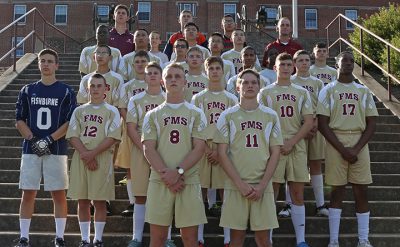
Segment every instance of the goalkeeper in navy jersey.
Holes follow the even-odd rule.
[[[76,106],[76,98],[75,93],[71,87],[61,82],[56,79],[55,73],[58,68],[58,54],[54,51],[50,49],[43,49],[38,56],[38,63],[41,74],[41,80],[34,82],[23,87],[20,91],[16,105],[16,127],[24,139],[21,162],[19,188],[23,190],[20,207],[20,238],[19,243],[15,246],[30,246],[29,241],[29,230],[31,218],[34,210],[35,199],[37,192],[40,188],[40,183],[43,176],[44,188],[45,191],[50,191],[53,200],[54,208],[56,230],[55,239],[55,246],[65,246],[64,237],[64,233],[67,215],[67,206],[65,190],[68,188],[67,143],[65,136],[71,116]]]

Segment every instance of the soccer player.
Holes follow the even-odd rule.
[[[293,59],[296,70],[296,74],[291,77],[291,82],[300,86],[308,90],[312,101],[314,112],[313,127],[310,133],[306,137],[308,164],[310,169],[311,183],[313,189],[316,202],[316,216],[328,216],[329,212],[325,204],[323,186],[323,179],[321,167],[321,164],[325,157],[325,142],[323,137],[318,130],[318,120],[315,115],[319,93],[324,86],[323,82],[314,76],[311,76],[309,71],[311,62],[310,56],[308,52],[304,50],[300,50],[295,53]]]
[[[106,91],[106,79],[100,74],[93,74],[89,80],[90,101],[87,103],[76,108],[71,119],[66,137],[75,149],[71,164],[70,173],[70,187],[68,191],[68,197],[78,200],[78,217],[81,234],[81,238],[80,247],[89,247],[90,246],[90,205],[92,200],[95,208],[94,219],[95,235],[93,241],[93,246],[98,247],[104,247],[102,237],[107,215],[106,211],[106,200],[115,200],[113,157],[113,145],[120,140],[121,130],[120,115],[117,108],[109,104],[104,101],[104,94]]]
[[[131,157],[130,168],[132,180],[132,187],[135,197],[135,216],[133,219],[133,237],[128,246],[129,247],[138,247],[142,246],[142,240],[146,209],[145,205],[147,194],[147,190],[149,181],[150,169],[149,165],[143,154],[143,147],[140,138],[143,121],[145,114],[165,101],[165,95],[161,89],[162,77],[162,69],[158,64],[151,62],[145,67],[145,81],[148,86],[146,90],[130,98],[126,115],[127,131],[129,137],[133,143],[131,150]]]
[[[176,40],[183,38],[184,38],[184,34],[183,33],[185,25],[190,22],[193,22],[193,15],[191,11],[187,10],[184,10],[180,13],[178,21],[180,25],[181,30],[171,35],[164,49],[164,52],[170,59],[173,51],[173,46]],[[203,46],[203,47],[207,47],[207,41],[205,36],[200,32],[198,32],[197,35],[196,40],[197,44]]]
[[[227,51],[233,48],[233,43],[231,37],[232,34],[235,29],[236,31],[236,23],[234,17],[230,15],[226,15],[222,18],[221,23],[221,27],[223,31],[223,46],[224,44],[223,52]]]
[[[202,109],[206,116],[208,125],[206,130],[207,136],[207,144],[206,149],[200,164],[200,181],[203,193],[203,198],[205,198],[207,194],[207,189],[219,190],[222,199],[223,195],[224,181],[226,176],[222,168],[219,164],[217,154],[217,147],[212,143],[216,130],[216,125],[218,118],[222,112],[232,106],[237,104],[237,98],[232,94],[224,90],[223,75],[224,75],[223,66],[224,64],[222,58],[213,56],[206,59],[205,64],[206,73],[209,80],[207,89],[193,96],[192,100],[192,104]],[[203,223],[199,227],[198,238],[199,246],[203,246],[204,242],[203,232],[204,228]],[[215,198],[208,198],[208,205],[210,210],[214,208],[219,211]],[[230,233],[228,228],[224,228],[224,243],[226,247],[230,241]]]
[[[278,54],[279,56],[279,53],[277,49],[273,48],[274,49],[270,49],[267,54],[267,67],[261,71],[259,72],[261,76],[263,76],[267,78],[272,82],[275,82],[277,79],[276,71],[274,69],[275,61]]]
[[[247,225],[249,220],[251,230],[255,231],[255,240],[258,247],[272,247],[269,238],[271,229],[279,227],[275,211],[274,193],[272,185],[272,177],[277,166],[280,153],[280,147],[283,143],[278,116],[273,110],[258,103],[257,96],[260,89],[259,73],[247,68],[239,74],[238,87],[240,94],[240,103],[222,112],[217,123],[217,134],[213,141],[218,144],[218,151],[219,161],[229,178],[225,182],[224,198],[220,226],[231,228],[231,238],[230,247],[242,247],[246,236]]]
[[[186,61],[186,55],[189,48],[189,44],[188,43],[185,39],[181,38],[179,39],[177,39],[174,44],[174,53],[177,55],[174,60],[172,60],[163,65],[165,67],[169,65],[169,64],[176,63],[180,65],[184,68],[185,72],[185,74],[187,74],[189,70],[189,67]]]
[[[57,53],[49,49],[44,49],[38,53],[38,65],[41,75],[41,80],[24,86],[20,91],[16,105],[16,127],[24,139],[22,152],[20,174],[19,187],[22,191],[19,215],[20,229],[20,239],[16,247],[30,246],[29,241],[29,230],[37,192],[40,188],[40,183],[43,175],[44,191],[50,191],[53,200],[56,231],[55,247],[65,246],[64,233],[67,216],[67,204],[65,191],[68,187],[67,146],[65,136],[72,113],[76,106],[75,94],[72,88],[56,79],[56,72],[59,62]]]
[[[150,61],[154,61],[161,65],[162,65],[160,58],[159,58],[148,51],[149,43],[149,36],[147,30],[143,29],[139,29],[134,32],[134,37],[135,51],[132,52],[127,54],[123,57],[123,61],[120,66],[118,71],[123,77],[126,82],[135,78],[135,73],[133,67],[133,62],[135,54],[139,51],[143,51],[147,52],[149,57],[150,57]]]
[[[207,76],[203,72],[203,64],[204,60],[203,58],[202,51],[197,47],[193,47],[188,50],[187,55],[187,63],[189,67],[189,71],[186,75],[187,86],[185,90],[185,99],[187,102],[191,102],[192,97],[196,94],[207,88],[208,84],[208,80]]]
[[[253,69],[253,70],[258,72],[257,68],[256,67],[256,59],[257,59],[255,50],[254,48],[250,46],[246,46],[241,50],[240,54],[240,58],[243,62],[240,71],[242,71],[246,69]],[[239,98],[239,94],[237,90],[237,81],[238,75],[235,75],[228,80],[227,87],[227,91],[230,92]],[[264,87],[272,83],[271,82],[270,80],[260,75],[260,79],[261,87]]]
[[[161,61],[161,66],[169,61],[168,56],[159,50],[159,47],[161,43],[160,34],[160,33],[156,31],[152,31],[149,36],[150,40],[150,44],[151,50],[150,48],[150,53],[158,57]]]
[[[102,75],[106,80],[106,91],[104,95],[105,102],[106,102],[118,108],[121,87],[124,83],[122,76],[115,72],[111,70],[109,66],[109,62],[112,58],[111,53],[111,48],[106,45],[100,45],[95,48],[94,53],[94,58],[96,65],[96,70],[83,77],[80,83],[79,90],[77,96],[77,100],[79,104],[84,104],[90,102],[90,97],[88,84],[90,79],[92,75],[97,73]]]
[[[168,234],[168,230],[174,216],[176,227],[180,228],[183,243],[185,247],[192,247],[197,246],[197,237],[198,225],[206,223],[204,207],[200,194],[199,176],[197,163],[204,153],[206,136],[204,132],[207,122],[204,114],[200,109],[185,101],[183,91],[186,86],[185,74],[183,69],[180,65],[172,64],[163,69],[163,78],[166,89],[166,102],[146,114],[144,119],[142,131],[142,139],[144,154],[151,167],[151,172],[147,195],[145,220],[150,224],[150,247],[159,247],[164,245]]]
[[[135,47],[133,41],[133,34],[128,31],[127,27],[127,23],[129,19],[129,11],[127,5],[120,4],[115,7],[113,15],[113,19],[115,20],[115,26],[110,30],[109,35],[108,45],[116,48],[120,50],[122,56],[123,56],[133,51]]]
[[[336,59],[338,71],[338,79],[325,86],[320,93],[318,100],[317,112],[318,118],[318,127],[320,131],[327,140],[326,148],[325,167],[326,183],[332,187],[329,211],[329,220],[330,242],[329,247],[338,247],[339,243],[338,239],[342,205],[345,194],[345,186],[349,183],[352,185],[355,202],[355,206],[358,225],[358,247],[372,247],[368,240],[369,228],[369,218],[370,214],[367,196],[368,184],[372,183],[368,142],[374,134],[378,113],[373,98],[368,88],[354,82],[354,77],[352,73],[354,68],[354,55],[350,52],[346,51],[339,54]]]
[[[80,57],[79,66],[79,70],[82,77],[90,73],[95,71],[97,67],[94,58],[94,52],[97,46],[102,45],[108,45],[109,35],[108,27],[104,25],[99,25],[96,30],[96,36],[97,44],[93,46],[85,47],[82,51]],[[111,70],[116,72],[122,61],[122,57],[120,52],[117,48],[111,47],[111,52],[112,58],[109,62],[109,67]]]
[[[221,57],[222,52],[224,48],[224,37],[219,33],[212,33],[210,37],[208,42],[210,51],[211,51],[211,55],[214,56]],[[225,60],[223,59],[224,66],[223,68],[224,72],[223,83],[225,89],[226,85],[229,79],[235,75],[236,75],[235,71],[235,67],[231,61]]]
[[[315,63],[311,66],[310,71],[311,75],[312,75],[323,81],[325,85],[337,79],[337,70],[327,65],[326,63],[328,56],[328,52],[327,45],[324,43],[317,43],[313,49],[313,54],[315,58]]]
[[[278,33],[278,39],[268,44],[267,45],[264,50],[264,55],[262,61],[262,65],[263,67],[267,67],[267,63],[268,51],[271,49],[277,49],[279,53],[281,53],[285,52],[289,54],[293,57],[294,53],[299,50],[303,49],[301,45],[295,41],[291,39],[291,31],[292,33],[291,24],[289,18],[285,17],[282,17],[278,22],[277,27],[276,25],[276,30]]]
[[[292,200],[292,221],[296,236],[297,247],[309,247],[305,240],[305,222],[304,191],[304,184],[309,182],[309,176],[307,164],[307,153],[306,144],[304,139],[311,130],[313,126],[313,117],[314,109],[308,91],[300,86],[291,83],[290,78],[294,68],[292,57],[286,53],[282,53],[276,58],[275,69],[277,72],[277,82],[267,86],[262,89],[259,94],[259,102],[275,110],[278,114],[280,121],[283,139],[284,141],[280,151],[281,155],[278,166],[273,177],[273,185],[276,199],[278,195],[280,185],[288,181],[290,193]]]

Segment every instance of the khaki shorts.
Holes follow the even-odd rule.
[[[326,144],[325,173],[325,180],[328,185],[332,185],[336,186],[345,185],[348,183],[359,184],[372,184],[372,179],[370,167],[370,160],[368,144],[364,146],[358,155],[358,161],[354,164],[350,164],[342,158],[341,154],[328,142]],[[361,136],[361,133],[342,133],[344,132],[339,133],[335,132],[338,139],[345,147],[351,147],[355,145],[358,141]]]
[[[181,192],[174,194],[162,183],[158,183],[150,180],[149,184],[146,205],[146,210],[145,221],[151,224],[163,226],[171,226],[173,217],[175,216],[175,224],[177,228],[189,227],[207,223],[202,197],[200,184],[187,184]]]
[[[207,156],[203,155],[202,159],[199,162],[199,167],[200,183],[202,188],[223,189],[224,187],[225,179],[227,179],[227,176],[220,164],[214,165],[210,164],[207,160]],[[208,141],[207,144],[210,148],[217,149],[216,144],[214,144],[210,141]]]
[[[325,158],[325,140],[322,134],[318,131],[317,130],[317,134],[310,140],[305,140],[306,142],[308,154],[308,160],[313,160],[311,161],[318,160],[324,160]]]
[[[291,152],[287,155],[281,155],[279,160],[278,165],[273,176],[272,181],[276,183],[285,183],[285,181],[298,182],[303,182],[305,183],[310,181],[307,163],[307,159],[306,144],[304,139],[302,139],[294,146]]]
[[[114,166],[127,169],[130,168],[131,156],[131,152],[133,144],[132,140],[128,137],[127,130],[125,122],[123,122],[122,135],[120,144],[118,149]]]
[[[67,155],[45,155],[40,157],[35,154],[23,154],[21,160],[19,188],[23,190],[40,190],[40,183],[43,175],[44,183],[44,191],[52,191],[63,190],[68,189],[68,159]]]
[[[96,160],[98,164],[98,169],[94,171],[88,170],[85,164],[80,158],[79,154],[76,150],[72,158],[70,172],[70,187],[68,191],[67,196],[73,199],[105,200],[115,200],[115,189],[113,164],[113,149],[104,152],[97,156]]]
[[[145,157],[143,152],[141,151],[133,144],[132,146],[131,165],[130,170],[132,182],[132,190],[134,195],[137,196],[147,196],[147,192],[148,188],[150,172],[150,166],[147,161]]]
[[[241,195],[240,190],[224,189],[224,198],[220,223],[220,227],[226,227],[237,230],[246,230],[250,220],[250,229],[253,231],[259,231],[273,229],[279,227],[276,214],[276,209],[274,199],[274,193],[265,192],[260,200],[254,201],[249,200]]]

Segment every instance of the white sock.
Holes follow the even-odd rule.
[[[130,204],[134,204],[134,195],[132,189],[132,181],[131,179],[127,179],[127,185],[126,183],[127,190],[129,201]]]
[[[204,243],[204,235],[203,237],[204,229],[204,224],[200,224],[198,227],[198,241],[202,243]]]
[[[271,245],[273,243],[272,239],[273,233],[273,229],[270,229],[270,236],[269,237]]]
[[[356,213],[358,225],[358,237],[360,242],[363,242],[368,241],[369,227],[369,222],[370,212],[365,212],[367,213]]]
[[[31,219],[21,219],[21,218],[19,219],[20,225],[20,238],[24,238],[23,237],[29,240],[29,231],[30,227]]]
[[[285,187],[285,196],[286,204],[292,205],[290,204],[292,204],[292,200],[291,198],[289,186],[287,181],[286,180]]]
[[[95,230],[95,236],[93,242],[97,241],[95,240],[102,241],[102,238],[104,229],[106,222],[94,222]]]
[[[79,224],[81,235],[81,239],[86,241],[89,242],[90,242],[90,222],[79,222]]]
[[[329,208],[329,223],[330,241],[331,243],[336,242],[338,242],[339,234],[340,222],[342,209],[333,208]]]
[[[305,242],[305,207],[304,205],[300,206],[292,204],[291,207],[291,217],[292,221],[295,231],[297,243],[298,244],[302,242]]]
[[[56,237],[59,238],[64,238],[64,233],[65,232],[66,220],[68,219],[64,218],[55,218],[56,232]]]
[[[142,242],[143,233],[145,221],[145,213],[146,209],[145,204],[135,204],[134,206],[133,229],[133,239],[135,239],[139,241],[140,242]]]
[[[316,206],[318,207],[323,206],[325,202],[324,199],[323,182],[323,178],[322,174],[318,174],[320,175],[312,175],[311,178],[311,183],[313,190],[316,202]]]
[[[171,230],[172,226],[169,226],[168,232],[168,236],[167,239],[170,240],[171,240]]]
[[[210,209],[216,202],[216,193],[217,193],[216,189],[208,189],[207,192],[207,196],[209,207]]]
[[[224,244],[226,244],[230,243],[230,228],[225,227],[223,228],[224,234]]]

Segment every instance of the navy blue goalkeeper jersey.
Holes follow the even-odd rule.
[[[65,123],[69,121],[76,106],[76,96],[74,90],[69,86],[61,82],[57,81],[51,85],[46,85],[39,81],[24,86],[20,91],[16,105],[16,121],[21,120],[25,122],[31,130],[34,136],[40,138],[46,137],[54,132]],[[50,147],[51,153],[57,155],[67,155],[67,142],[64,137],[53,143]],[[24,139],[23,144],[23,154],[33,154],[30,146],[30,142]]]

